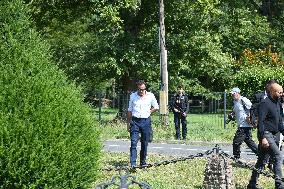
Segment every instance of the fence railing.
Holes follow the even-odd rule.
[[[226,123],[228,108],[231,109],[232,99],[227,99],[228,95],[222,91],[217,93],[213,93],[210,95],[204,96],[206,95],[188,95],[190,108],[189,113],[199,115],[203,114],[207,114],[210,119],[203,120],[199,120],[201,124],[207,124],[206,121],[215,124],[217,124],[226,128]],[[125,120],[127,111],[130,93],[117,93],[114,95],[107,95],[99,92],[91,96],[86,97],[86,101],[88,101],[94,108],[95,118],[100,122],[107,122],[119,119],[121,120]],[[169,94],[169,104],[171,104],[171,100],[174,94]],[[159,103],[158,95],[155,95]],[[198,122],[198,119],[194,120]],[[170,115],[172,113],[169,111]]]

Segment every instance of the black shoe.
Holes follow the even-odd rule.
[[[129,171],[131,173],[135,173],[136,171],[137,166],[135,165],[131,165]]]
[[[147,167],[149,165],[145,163],[146,164],[140,164],[140,167]]]
[[[238,155],[234,155],[235,160],[239,160],[240,158],[240,156]]]
[[[267,166],[270,171],[273,171],[273,164],[271,163],[270,162]]]
[[[262,189],[264,188],[260,187],[256,184],[257,185],[248,184],[247,187],[247,189]]]

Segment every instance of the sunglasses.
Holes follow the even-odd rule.
[[[138,91],[142,92],[146,90],[147,89],[138,89]]]

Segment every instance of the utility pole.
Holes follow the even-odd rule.
[[[167,126],[169,125],[168,116],[169,112],[168,111],[168,80],[167,61],[167,54],[165,38],[165,33],[164,14],[164,2],[163,0],[159,0],[159,20],[160,24],[159,31],[159,36],[160,56],[160,68],[161,82],[160,101],[160,114],[161,122],[162,126]]]

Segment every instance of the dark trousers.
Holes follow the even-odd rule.
[[[187,133],[187,121],[185,116],[182,116],[182,114],[178,112],[174,112],[174,121],[176,133],[176,139],[180,139],[180,123],[182,126],[182,135],[183,139],[186,139]]]
[[[282,171],[281,167],[282,163],[282,159],[281,155],[277,142],[277,136],[269,132],[265,131],[264,137],[268,140],[269,146],[267,149],[262,148],[259,144],[259,148],[258,158],[255,167],[260,170],[262,170],[264,167],[264,161],[266,154],[270,154],[270,158],[273,158],[273,171],[276,176],[275,181],[275,188],[278,189],[283,189],[283,184],[281,180],[282,176]],[[249,185],[250,184],[252,186],[256,185],[259,174],[258,175],[257,171],[253,170]]]
[[[233,155],[237,158],[239,158],[241,153],[240,148],[242,143],[245,142],[250,149],[256,154],[258,153],[258,148],[256,144],[252,139],[252,135],[251,132],[252,128],[244,127],[239,127],[236,132],[233,141]]]
[[[131,139],[130,154],[130,160],[131,166],[136,166],[137,152],[137,144],[140,138],[141,143],[140,160],[140,165],[144,165],[146,164],[147,148],[150,137],[151,127],[151,121],[150,117],[148,118],[138,118],[132,117],[132,120],[130,124],[130,135]],[[140,135],[141,133],[141,137]]]

